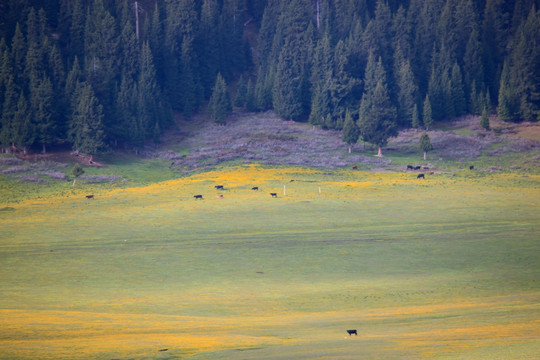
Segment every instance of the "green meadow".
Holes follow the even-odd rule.
[[[415,174],[337,170],[252,166],[230,166],[177,179],[154,180],[144,184],[66,186],[38,196],[25,197],[4,193],[0,205],[0,359],[536,359],[540,351],[540,201],[539,174],[458,171],[455,175],[437,173],[417,180]],[[348,336],[347,329],[357,329],[358,335]],[[87,200],[84,194],[95,194],[95,200]],[[203,194],[204,200],[194,200],[194,194]],[[217,184],[226,186],[224,191],[213,189]]]

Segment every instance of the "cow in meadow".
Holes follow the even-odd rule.
[[[194,195],[194,197],[197,201],[197,199],[201,199],[202,201],[203,197],[202,195]]]
[[[273,197],[277,198],[277,193],[270,193],[271,197]]]
[[[252,187],[252,190],[257,191],[260,189],[257,187]]]
[[[407,171],[410,170],[414,170],[414,167],[411,165],[407,165]]]
[[[358,336],[357,331],[356,329],[351,329],[353,330],[347,330],[347,332],[349,335],[353,335],[353,334],[357,336]]]
[[[423,178],[424,179],[425,179],[425,175],[422,173],[420,174],[418,174],[417,179]]]
[[[94,199],[94,195],[86,195],[86,198],[89,199]]]
[[[224,186],[222,185],[218,185],[214,186],[215,188],[215,189],[219,190],[223,190],[224,188]]]

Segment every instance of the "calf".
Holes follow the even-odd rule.
[[[270,193],[271,197],[273,197],[277,198],[277,193]]]
[[[201,199],[202,201],[203,197],[202,195],[194,195],[194,198],[197,199]]]
[[[216,184],[215,189],[219,190],[223,190],[224,189],[223,185],[217,185]]]
[[[258,191],[260,189],[257,187],[252,187],[252,190]]]
[[[216,198],[223,198],[223,195],[222,194],[218,194],[217,196],[216,194]]]
[[[353,330],[347,330],[347,332],[349,335],[353,335],[353,334],[357,336],[358,336],[357,331],[356,329],[351,329]]]
[[[354,170],[357,170],[359,168],[357,167],[359,166],[356,165],[352,166],[353,171]]]
[[[422,172],[421,174],[418,174],[417,179],[424,178],[425,180],[425,176]]]
[[[94,199],[94,195],[86,195],[86,198],[89,199]]]
[[[472,164],[469,168],[470,170],[474,170],[474,166]]]

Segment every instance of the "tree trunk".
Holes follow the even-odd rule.
[[[378,157],[382,157],[383,156],[382,153],[382,147],[380,146],[378,146],[378,152],[376,156]]]
[[[76,186],[75,185],[77,179],[75,176],[72,186]]]
[[[43,144],[42,149],[42,154],[46,154],[46,146],[47,145]]]
[[[349,145],[348,150],[349,155],[351,152],[351,145]]]
[[[426,152],[424,152],[424,162],[426,159]]]

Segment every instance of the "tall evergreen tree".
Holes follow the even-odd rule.
[[[103,109],[93,91],[91,86],[84,82],[79,84],[76,94],[76,104],[73,116],[71,120],[68,135],[74,149],[89,154],[96,154],[105,151],[107,148],[104,138],[105,135],[103,121]]]
[[[16,144],[22,148],[24,153],[26,154],[29,146],[33,144],[36,136],[34,124],[32,123],[27,101],[26,100],[23,93],[21,93],[17,105],[17,109],[14,115],[13,120],[11,132],[12,136],[12,142]]]
[[[423,106],[423,122],[426,129],[427,130],[433,123],[433,119],[431,103],[430,101],[429,94],[427,94],[424,101]]]
[[[352,117],[351,113],[347,110],[345,115],[345,119],[342,132],[342,140],[348,144],[348,152],[351,154],[352,146],[357,143],[359,136],[359,130],[355,122]]]
[[[431,143],[429,136],[425,131],[421,136],[419,142],[419,148],[423,151],[423,155],[424,161],[426,160],[427,152],[433,150],[433,146]]]
[[[227,89],[226,83],[223,77],[218,73],[211,97],[208,105],[212,121],[218,124],[226,124],[226,120],[227,116],[231,113],[232,109],[230,98]]]
[[[376,87],[371,97],[365,93],[361,102],[359,116],[359,125],[360,131],[364,140],[378,146],[378,152],[377,156],[382,156],[382,147],[386,145],[389,138],[397,135],[398,130],[397,123],[397,113],[395,108],[392,104],[385,88],[380,81]]]

